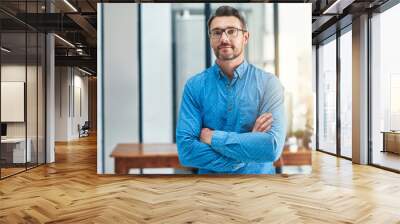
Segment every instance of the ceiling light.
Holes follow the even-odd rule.
[[[78,54],[79,55],[83,55],[83,49],[79,48],[77,48],[76,51]]]
[[[354,2],[356,0],[337,0],[327,8],[322,14],[342,14],[344,9]]]
[[[74,48],[75,48],[75,45],[74,45],[70,42],[60,36],[56,34],[53,35],[68,45]]]
[[[69,2],[67,1],[69,0],[64,0],[64,1],[73,11],[78,12],[78,10]]]
[[[93,75],[87,71],[82,69],[78,67],[78,71],[79,70],[84,73],[91,76]]]
[[[7,53],[10,53],[12,51],[4,47],[1,47],[1,51],[3,51]]]

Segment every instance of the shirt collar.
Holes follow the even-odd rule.
[[[243,77],[246,71],[248,66],[248,62],[246,60],[242,60],[244,61],[234,70],[234,78],[238,77],[240,80]],[[222,70],[218,64],[216,62],[214,66],[215,68],[215,70],[218,75],[219,79],[223,78],[224,76],[224,74]]]

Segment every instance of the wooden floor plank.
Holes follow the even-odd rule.
[[[42,166],[0,181],[0,223],[400,223],[400,175],[369,166],[356,165],[348,161],[318,152],[313,152],[313,173],[308,175],[216,176],[103,176],[96,174],[96,137],[88,137],[80,140],[56,145],[56,163]]]

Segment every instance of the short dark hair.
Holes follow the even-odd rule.
[[[210,29],[210,26],[212,21],[215,17],[232,16],[233,16],[239,19],[242,25],[242,27],[245,31],[247,28],[246,23],[244,17],[240,14],[238,10],[230,6],[222,6],[218,8],[217,9],[213,15],[209,18],[208,23],[208,29]]]

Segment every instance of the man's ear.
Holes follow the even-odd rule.
[[[250,37],[250,33],[249,32],[245,32],[244,35],[244,44],[246,45],[247,44]]]

